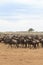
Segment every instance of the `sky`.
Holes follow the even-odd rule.
[[[36,31],[43,31],[43,0],[0,0],[0,32],[9,31],[26,31],[30,28],[32,28]]]

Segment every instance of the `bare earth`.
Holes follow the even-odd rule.
[[[0,43],[0,65],[43,65],[43,48],[36,49],[32,49],[26,48],[27,49],[23,48],[17,48],[19,49],[15,48],[9,48],[11,47],[7,48],[9,47],[5,45]]]

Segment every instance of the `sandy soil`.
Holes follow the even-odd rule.
[[[9,47],[1,43],[0,44],[0,65],[43,65],[43,48],[36,49],[32,49],[26,48],[27,49],[23,48],[17,48],[19,49],[15,48],[9,48],[11,47],[7,48]]]

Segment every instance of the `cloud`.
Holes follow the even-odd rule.
[[[43,22],[42,24],[43,20],[43,0],[0,0],[0,31],[20,31],[27,30],[32,27],[33,28],[38,31],[43,30]],[[17,5],[14,5],[15,4]]]
[[[29,5],[25,4],[22,4],[18,3],[20,4],[15,3],[17,4],[11,3],[7,4],[4,4],[3,6],[3,3],[1,7],[0,5],[0,16],[14,16],[21,13],[24,14],[29,14],[27,15],[32,14],[43,14],[43,7],[39,7],[41,6],[38,7],[36,4],[36,6],[33,4],[34,5],[30,4],[32,5],[28,4]]]
[[[7,4],[10,3],[15,3],[24,4],[28,5],[29,4],[33,6],[39,7],[43,7],[43,0],[0,0],[0,5],[6,4],[7,2]]]
[[[25,31],[28,30],[29,28],[34,28],[36,31],[42,31],[43,30],[43,23],[42,22],[43,22],[43,17],[39,17],[37,18],[37,16],[34,17],[33,15],[33,19],[31,15],[29,19],[25,19],[25,16],[24,19],[21,20],[19,19],[19,20],[17,20],[16,22],[13,22],[13,21],[8,21],[8,20],[0,20],[0,31]],[[35,19],[34,19],[35,18]]]

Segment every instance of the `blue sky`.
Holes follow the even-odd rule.
[[[14,1],[16,0],[1,0],[0,3],[0,31],[25,31],[29,29],[29,28],[33,28],[34,29],[37,31],[43,31],[43,0],[20,0],[22,1],[18,0]]]

